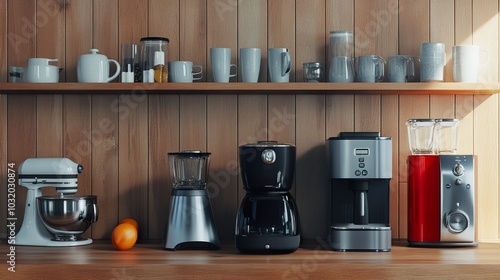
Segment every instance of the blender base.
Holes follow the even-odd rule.
[[[267,253],[276,254],[282,254],[291,253],[297,250],[300,244],[300,235],[291,236],[279,235],[237,235],[235,238],[236,246],[240,252],[244,253],[257,254]]]

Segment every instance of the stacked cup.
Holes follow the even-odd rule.
[[[480,53],[483,52],[488,52],[485,50],[480,50],[480,47],[475,45],[457,45],[452,48],[453,66],[453,80],[456,82],[470,82],[472,83],[477,82],[479,69]]]
[[[422,43],[420,51],[420,81],[425,82],[440,82],[444,81],[444,69],[446,62],[445,43]]]
[[[329,82],[354,82],[354,65],[353,61],[354,55],[354,48],[353,33],[350,31],[340,30],[336,31],[330,32],[329,36],[330,42],[330,52],[331,56],[329,72],[328,74],[329,78]]]

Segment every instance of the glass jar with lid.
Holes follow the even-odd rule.
[[[168,80],[168,69],[167,65],[168,61],[168,47],[169,39],[164,37],[144,37],[140,39],[142,47],[141,55],[142,79],[144,83],[166,83]]]

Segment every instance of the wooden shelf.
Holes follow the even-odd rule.
[[[135,83],[131,84],[123,83],[109,83],[105,84],[95,83],[56,83],[52,84],[18,83],[0,83],[0,94],[23,93],[31,93],[35,91],[39,93],[62,93],[67,94],[85,92],[107,93],[120,92],[150,92],[201,93],[227,93],[256,92],[268,94],[316,94],[320,93],[335,94],[445,94],[467,94],[480,95],[500,93],[500,83],[240,83],[236,82],[226,83],[208,83],[200,82],[185,84],[180,83],[152,84]]]
[[[228,279],[383,279],[427,278],[458,278],[465,279],[486,278],[497,279],[500,274],[500,243],[481,243],[476,247],[450,248],[416,248],[408,247],[406,241],[393,241],[392,252],[332,252],[325,241],[310,241],[293,253],[280,255],[247,255],[239,253],[232,242],[225,242],[220,250],[213,251],[193,250],[169,251],[162,249],[161,241],[137,244],[130,251],[116,251],[109,240],[99,240],[88,246],[76,247],[37,247],[15,246],[16,273],[9,272],[5,261],[0,272],[1,279],[43,279],[50,275],[57,278],[64,276],[74,279],[126,279],[139,278],[143,279],[156,278],[189,279],[197,278],[210,279],[217,279],[223,276]],[[0,246],[0,251],[4,256],[10,252],[10,248],[5,241]]]

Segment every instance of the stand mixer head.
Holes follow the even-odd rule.
[[[80,238],[80,236],[92,223],[97,221],[98,213],[95,196],[71,196],[78,191],[78,174],[83,173],[83,167],[67,158],[28,158],[19,166],[19,185],[28,188],[23,222],[20,230],[16,235],[16,245],[49,246],[73,246],[86,245],[92,243],[91,239]],[[60,196],[42,196],[41,187],[55,187]]]

